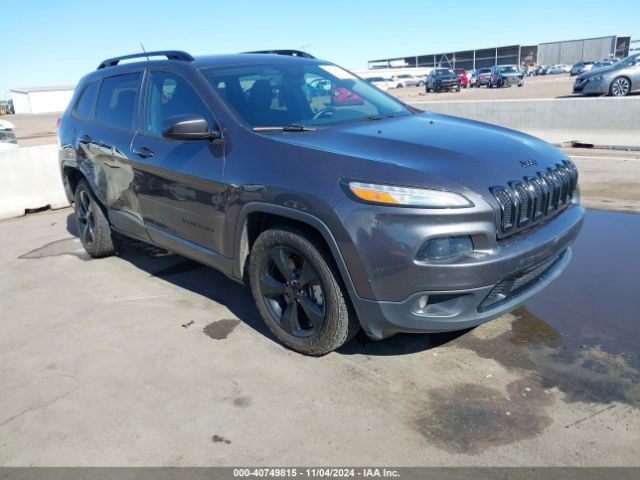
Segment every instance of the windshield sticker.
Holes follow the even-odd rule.
[[[332,65],[320,65],[319,67],[337,78],[342,80],[349,79],[355,79],[355,76],[339,67]]]

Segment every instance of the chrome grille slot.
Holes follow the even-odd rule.
[[[561,191],[560,196],[559,203],[564,204],[566,203],[568,198],[570,185],[570,178],[568,174],[562,166],[558,164],[558,168],[554,172],[561,182]]]
[[[534,221],[538,219],[543,216],[546,208],[546,204],[547,194],[543,189],[539,180],[530,176],[527,180],[530,189],[533,193],[534,198],[534,202],[532,210],[532,218]]]
[[[503,231],[508,231],[513,227],[516,207],[516,205],[513,197],[509,190],[503,187],[500,187],[493,190],[494,195],[501,207],[501,227]]]
[[[511,186],[516,195],[519,204],[518,223],[519,228],[529,222],[530,218],[530,206],[531,204],[528,191],[524,183],[512,183]]]
[[[521,180],[508,182],[508,186],[499,185],[492,187],[490,190],[500,206],[498,237],[503,237],[516,232],[530,225],[551,217],[570,204],[577,188],[578,172],[573,162],[566,160],[552,168],[538,172],[536,176],[525,177]]]

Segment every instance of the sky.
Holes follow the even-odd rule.
[[[379,1],[333,0],[309,1],[269,1],[161,0],[147,1],[125,0],[3,0],[3,20],[0,32],[0,98],[7,97],[9,88],[39,86],[72,85],[106,58],[139,52],[141,41],[146,50],[179,49],[197,55],[240,52],[250,50],[283,48],[304,49],[315,56],[353,70],[366,69],[368,60],[517,44],[528,44],[611,35],[629,35],[640,40],[640,0],[618,0],[613,3],[598,1],[521,0],[485,2],[458,0],[449,3],[426,0]]]

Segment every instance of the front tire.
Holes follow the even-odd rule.
[[[91,257],[98,258],[110,256],[114,254],[116,250],[114,241],[114,237],[107,218],[103,210],[101,205],[93,193],[86,180],[81,180],[78,184],[75,192],[74,201],[74,205],[76,224],[77,230],[82,244],[84,248]]]
[[[629,80],[625,77],[616,77],[612,82],[609,89],[609,94],[612,96],[618,96],[616,97],[626,96],[630,93],[631,89],[631,84]]]
[[[318,356],[328,353],[338,348],[354,336],[359,329],[359,323],[353,311],[337,270],[326,247],[304,230],[284,225],[264,232],[254,242],[249,261],[249,278],[252,293],[261,316],[272,333],[286,346],[301,353]]]

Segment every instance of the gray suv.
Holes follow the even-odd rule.
[[[577,169],[562,152],[534,137],[496,126],[418,110],[404,104],[342,68],[296,51],[275,51],[194,58],[183,51],[165,51],[107,59],[80,81],[59,126],[60,165],[67,196],[73,203],[82,245],[93,258],[116,254],[123,235],[152,244],[207,264],[250,286],[259,313],[274,335],[289,348],[315,356],[337,349],[361,328],[373,339],[382,339],[398,332],[436,332],[470,328],[513,309],[554,280],[570,261],[570,246],[581,228],[584,212],[578,201]]]
[[[606,95],[619,96],[625,96],[636,90],[640,90],[640,54],[635,54],[625,58],[610,66],[595,69],[580,75],[575,80],[573,88],[573,93]]]

